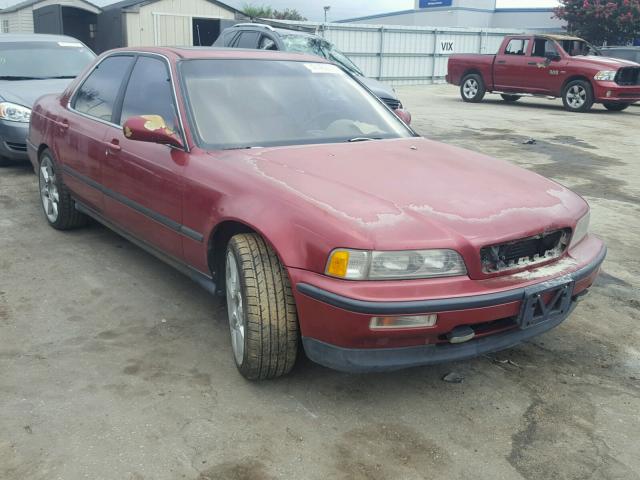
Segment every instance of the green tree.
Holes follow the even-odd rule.
[[[555,13],[556,17],[565,20],[569,31],[593,43],[600,44],[625,44],[636,38],[640,38],[640,0],[560,0],[561,6],[556,9]]]
[[[276,10],[269,6],[258,6],[251,4],[245,4],[241,11],[250,18],[267,18],[285,20],[294,20],[303,21],[308,19],[303,16],[295,9],[291,9],[287,8],[282,11]]]

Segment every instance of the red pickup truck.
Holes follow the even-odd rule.
[[[561,97],[567,111],[586,112],[596,103],[602,103],[607,110],[620,111],[640,100],[640,64],[630,61],[602,56],[598,49],[580,38],[564,35],[519,35],[506,37],[496,55],[476,54],[460,54],[451,56],[448,63],[447,82],[460,86],[461,98],[467,102],[481,102],[486,92],[499,93],[506,102],[515,102],[524,95],[536,95],[556,98]]]

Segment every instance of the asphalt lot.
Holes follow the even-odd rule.
[[[518,348],[466,362],[385,374],[358,376],[333,372],[302,359],[289,377],[262,383],[248,383],[236,372],[230,347],[224,302],[210,296],[185,277],[104,228],[97,226],[61,234],[47,226],[40,208],[35,177],[27,165],[0,169],[0,480],[48,479],[327,479],[635,479],[640,478],[640,333],[640,303],[638,245],[640,238],[640,105],[615,114],[598,107],[590,114],[565,113],[559,101],[525,100],[508,106],[492,95],[479,105],[462,104],[454,86],[399,87],[400,96],[413,114],[415,128],[426,136],[503,158],[555,179],[584,195],[592,205],[592,230],[606,240],[610,252],[598,283],[565,324]],[[453,371],[465,376],[461,384],[443,383],[442,376]]]

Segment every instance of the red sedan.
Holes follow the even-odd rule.
[[[28,148],[31,161],[39,176],[42,204],[47,221],[57,230],[82,226],[90,216],[175,266],[211,291],[226,292],[232,349],[240,373],[253,380],[285,375],[294,365],[300,342],[310,359],[334,369],[354,372],[388,370],[465,358],[509,347],[561,324],[596,278],[607,249],[599,239],[589,233],[589,207],[583,199],[557,183],[505,162],[421,138],[349,74],[316,57],[274,52],[205,49],[147,48],[110,51],[104,54],[62,94],[42,97],[33,108]]]

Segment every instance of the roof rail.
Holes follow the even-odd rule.
[[[257,23],[237,23],[239,24],[234,24],[233,27],[247,27],[247,26],[263,28],[268,29],[273,31],[275,29],[269,25],[265,24]]]

